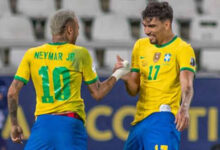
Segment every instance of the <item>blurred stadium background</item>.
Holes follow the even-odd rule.
[[[101,80],[110,75],[115,61],[117,54],[125,59],[130,60],[132,48],[136,39],[145,37],[141,23],[141,12],[145,7],[149,0],[0,0],[0,79],[6,83],[6,87],[10,85],[17,68],[25,52],[28,48],[50,42],[49,18],[57,9],[71,9],[75,11],[79,21],[80,29],[77,44],[88,48],[92,56]],[[169,2],[174,11],[173,29],[174,33],[190,43],[196,52],[197,62],[197,73],[195,81],[195,94],[192,105],[191,112],[191,124],[188,130],[184,131],[182,135],[181,150],[209,150],[211,146],[219,142],[220,131],[219,130],[219,124],[220,94],[219,95],[220,84],[220,0],[164,0]],[[127,95],[123,83],[120,81],[113,90],[102,102],[98,103],[93,100],[83,84],[82,93],[85,100],[88,119],[87,123],[88,137],[88,150],[111,150],[109,149],[121,150],[127,135],[135,108],[137,97],[131,97]],[[20,98],[20,107],[19,111],[20,123],[24,126],[25,138],[27,140],[30,133],[30,129],[34,121],[33,115],[35,102],[35,96],[34,89],[31,82],[22,91]],[[2,131],[2,136],[7,142],[8,150],[22,150],[24,145],[13,144],[9,137],[9,129],[10,125],[8,120],[6,112],[6,123]]]

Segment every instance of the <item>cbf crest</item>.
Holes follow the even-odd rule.
[[[159,61],[161,54],[162,53],[158,52],[154,54],[154,59],[153,60],[155,63]]]
[[[164,62],[169,62],[171,58],[171,54],[170,53],[166,53],[164,56]]]

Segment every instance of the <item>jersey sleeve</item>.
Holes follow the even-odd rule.
[[[184,47],[177,53],[177,58],[179,66],[180,71],[184,70],[188,70],[194,73],[196,72],[196,60],[194,51],[190,45],[188,45]]]
[[[29,51],[27,51],[22,59],[22,61],[20,63],[15,76],[14,78],[17,80],[19,80],[23,82],[25,83],[23,84],[27,84],[30,78],[30,60],[29,62],[30,56]]]
[[[83,52],[82,58],[83,56],[82,63],[82,68],[83,78],[85,82],[87,85],[90,84],[95,83],[98,79],[98,77],[95,69],[95,65],[93,63],[92,58],[87,49],[84,49]]]
[[[131,72],[140,72],[139,61],[139,53],[140,43],[141,42],[137,41],[134,46],[132,53],[132,57],[131,68]]]

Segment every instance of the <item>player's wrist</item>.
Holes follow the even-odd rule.
[[[118,81],[121,77],[125,75],[130,71],[129,66],[129,62],[126,60],[125,60],[122,62],[123,66],[123,67],[116,70],[112,75],[112,76],[116,78],[116,81]]]

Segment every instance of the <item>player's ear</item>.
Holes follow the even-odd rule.
[[[164,21],[165,29],[168,30],[170,29],[171,25],[171,21],[167,19],[167,20]]]

